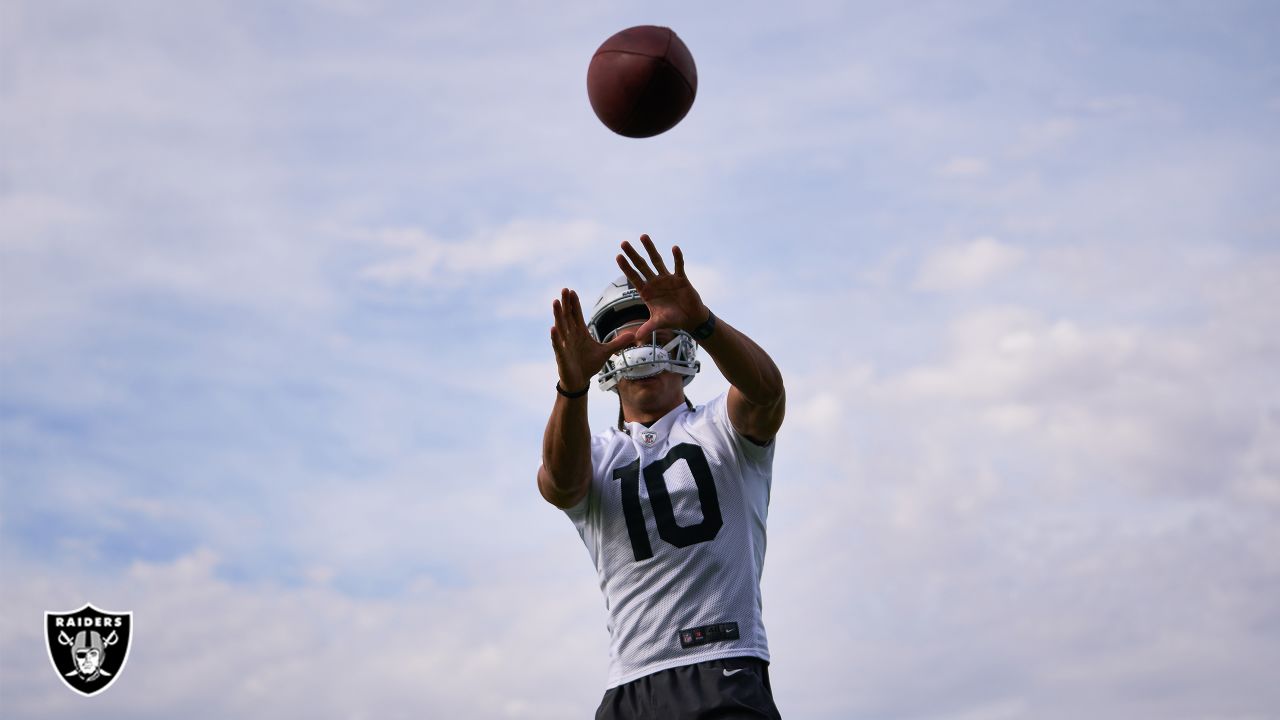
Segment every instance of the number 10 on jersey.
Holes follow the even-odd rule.
[[[651,508],[659,536],[664,541],[676,547],[682,548],[714,539],[723,525],[715,484],[704,452],[700,446],[688,442],[674,446],[663,458],[643,467],[643,474]],[[639,457],[635,461],[614,471],[613,478],[621,482],[621,497],[624,515],[635,561],[644,561],[654,556],[641,504],[639,485],[641,471]],[[665,472],[681,459],[685,461],[695,482],[703,518],[701,522],[685,527],[677,525],[672,501],[666,485]]]

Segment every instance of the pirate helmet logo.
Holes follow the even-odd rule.
[[[101,692],[115,680],[127,661],[132,627],[132,612],[116,613],[101,611],[87,604],[78,610],[65,613],[46,612],[46,638],[50,659],[56,672],[70,689],[82,695],[91,696]]]

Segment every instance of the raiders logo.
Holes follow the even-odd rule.
[[[132,612],[113,613],[99,610],[87,604],[78,610],[64,613],[46,612],[45,617],[47,647],[50,659],[57,674],[70,689],[84,696],[92,696],[104,690],[119,676],[128,658],[132,627]]]

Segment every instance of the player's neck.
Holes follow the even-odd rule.
[[[640,408],[628,407],[624,402],[623,407],[623,417],[625,422],[636,422],[649,427],[685,403],[684,397],[680,397],[668,406],[655,408]]]

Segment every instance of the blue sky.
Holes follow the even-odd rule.
[[[547,338],[551,300],[567,285],[589,301],[616,275],[616,246],[647,231],[661,247],[679,244],[707,304],[770,350],[787,378],[789,415],[779,439],[764,586],[776,695],[787,717],[994,720],[1013,718],[1268,718],[1280,704],[1269,670],[1280,664],[1280,215],[1273,197],[1280,184],[1280,14],[1271,3],[586,3],[226,2],[10,2],[0,8],[0,708],[18,718],[79,717],[85,704],[53,678],[42,643],[43,611],[95,606],[134,610],[139,634],[125,676],[91,704],[102,718],[371,717],[561,718],[590,716],[604,687],[607,646],[603,600],[572,524],[538,497],[532,480],[556,374]],[[698,61],[699,97],[673,131],[641,142],[612,135],[593,118],[585,94],[586,61],[606,36],[636,23],[671,25]],[[726,388],[709,361],[689,393],[702,403]],[[614,420],[614,398],[593,391],[588,402],[597,428]]]

